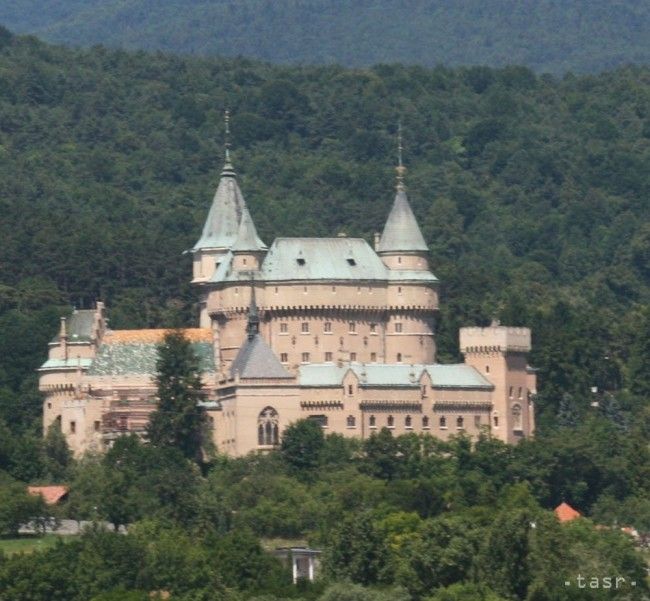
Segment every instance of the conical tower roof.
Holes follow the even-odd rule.
[[[258,236],[256,229],[248,208],[244,204],[236,241],[232,247],[233,252],[242,251],[266,251],[268,248]]]
[[[249,309],[247,328],[247,336],[231,366],[231,376],[246,379],[289,379],[293,377],[286,370],[278,358],[259,333],[259,325],[260,321],[255,296],[254,286],[251,291],[251,301]]]
[[[404,252],[427,252],[428,248],[409,203],[403,184],[398,184],[397,191],[393,206],[387,220],[377,248],[377,253]]]
[[[210,248],[230,248],[237,239],[240,223],[245,206],[245,201],[236,179],[236,174],[228,158],[221,173],[220,180],[199,240],[194,246],[192,251]]]

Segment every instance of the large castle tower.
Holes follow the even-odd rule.
[[[213,328],[222,373],[226,373],[244,341],[245,322],[252,289],[256,291],[261,322],[260,333],[287,369],[295,371],[302,364],[352,362],[375,363],[431,363],[435,362],[434,315],[438,308],[437,279],[429,270],[427,258],[428,249],[406,196],[400,141],[397,193],[383,232],[374,251],[365,240],[344,237],[328,238],[279,238],[268,248],[260,239],[238,184],[227,148],[225,166],[200,239],[191,251],[194,256],[194,283],[200,290],[200,326]]]

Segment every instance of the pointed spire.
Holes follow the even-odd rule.
[[[428,251],[428,247],[423,237],[407,198],[404,177],[406,169],[403,163],[403,148],[402,129],[401,121],[398,125],[398,164],[396,168],[397,176],[396,194],[393,206],[387,220],[379,242],[376,246],[377,253],[397,253],[424,252]]]
[[[251,299],[248,314],[247,328],[246,328],[248,339],[251,340],[259,334],[259,328],[260,320],[256,301],[255,284],[253,279],[251,286]]]
[[[225,161],[221,174],[222,178],[224,176],[236,177],[236,173],[231,162],[230,151],[231,146],[230,137],[230,113],[227,108],[224,112],[225,137],[224,144],[224,153]]]
[[[402,130],[401,119],[398,123],[398,165],[396,169],[397,176],[396,177],[397,182],[396,189],[399,191],[405,191],[404,176],[406,172],[406,169],[403,164],[403,147]]]
[[[230,156],[230,114],[228,110],[224,111],[225,134],[224,150],[225,161],[221,174],[220,180],[204,225],[201,237],[191,250],[192,253],[202,249],[228,249],[237,240],[239,228],[245,206],[245,201],[237,182],[236,175]]]
[[[244,206],[242,211],[242,215],[236,241],[232,247],[232,251],[236,252],[257,251],[266,251],[268,248],[259,237],[248,208]]]

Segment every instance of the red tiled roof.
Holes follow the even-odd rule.
[[[103,343],[108,344],[158,344],[162,342],[165,335],[175,330],[159,329],[137,329],[135,330],[114,330],[106,332],[103,338]],[[212,331],[208,328],[187,328],[179,330],[190,342],[212,342]]]
[[[51,505],[57,504],[69,491],[69,487],[65,486],[58,486],[27,486],[28,493],[35,495],[41,495],[43,498],[46,504]]]
[[[564,502],[555,508],[554,512],[556,516],[560,522],[567,522],[582,516],[582,514],[573,508],[569,505]]]

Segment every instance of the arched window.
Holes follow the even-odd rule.
[[[376,419],[374,415],[371,415],[369,418],[369,426],[374,428],[375,426],[376,428]]]
[[[356,420],[354,416],[348,416],[347,419],[347,426],[348,428],[352,428],[356,427]]]
[[[410,415],[407,415],[405,418],[405,427],[407,428],[411,428],[412,426],[412,419]]]
[[[279,444],[279,437],[278,414],[274,408],[270,407],[266,407],[259,415],[258,420],[258,445],[263,446],[270,446]]]
[[[464,419],[462,416],[458,416],[457,419],[457,428],[459,429],[463,429],[464,427]]]
[[[422,421],[422,427],[425,428],[429,428],[429,417],[427,416],[423,416]]]
[[[387,423],[388,427],[394,427],[394,417],[391,415],[389,415],[387,419]]]
[[[439,420],[439,424],[440,428],[447,428],[446,416],[441,416]]]
[[[520,404],[514,404],[511,409],[513,421],[513,429],[517,431],[522,431],[522,410]]]

